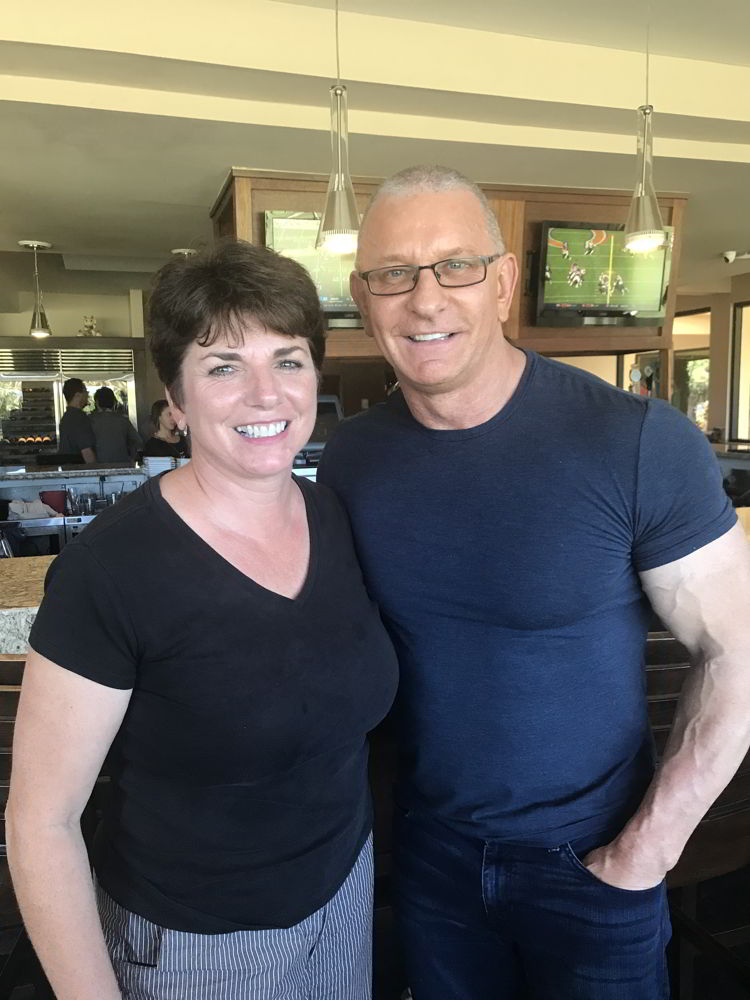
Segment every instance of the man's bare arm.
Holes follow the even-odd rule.
[[[586,855],[585,862],[593,874],[608,883],[631,890],[656,885],[677,862],[692,831],[732,777],[750,747],[750,546],[739,524],[729,532],[686,557],[641,574],[642,585],[659,617],[690,652],[692,665],[681,694],[663,759],[640,807],[613,842]]]

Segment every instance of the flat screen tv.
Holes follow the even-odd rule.
[[[360,326],[361,322],[357,308],[349,290],[349,276],[354,267],[354,255],[337,255],[315,247],[320,218],[319,213],[276,210],[265,212],[265,241],[267,246],[298,261],[308,270],[317,288],[322,308],[327,317],[329,326]]]
[[[647,254],[634,254],[624,248],[624,226],[613,224],[548,221],[542,224],[537,289],[536,326],[616,325],[621,326],[659,326],[664,320],[674,234],[671,227],[664,227],[668,237],[664,246]]]

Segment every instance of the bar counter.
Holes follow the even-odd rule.
[[[0,655],[26,653],[28,636],[43,595],[44,577],[55,556],[30,556],[32,557],[0,559]]]
[[[32,556],[22,558],[0,559],[0,656],[10,654],[26,652],[28,635],[43,594],[44,576],[55,556]],[[736,514],[750,540],[750,507],[736,509]]]
[[[99,476],[126,476],[134,474],[140,479],[143,474],[142,469],[135,465],[119,465],[114,467],[107,463],[95,463],[91,464],[69,465],[42,468],[31,466],[21,466],[22,471],[10,471],[15,467],[11,465],[5,466],[0,466],[0,482],[7,483],[44,480],[65,480],[81,478],[86,479],[95,478]]]

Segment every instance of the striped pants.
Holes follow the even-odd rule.
[[[326,905],[291,928],[212,934],[187,933],[163,928],[119,906],[97,885],[97,899],[103,930],[123,1000],[371,1000],[371,959],[373,866],[371,835],[342,886]]]

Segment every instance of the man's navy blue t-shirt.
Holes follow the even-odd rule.
[[[528,353],[524,374],[510,401],[488,422],[466,430],[430,430],[415,421],[401,394],[341,424],[325,450],[317,478],[335,489],[348,509],[367,585],[379,606],[400,658],[401,806],[436,818],[470,835],[547,846],[609,830],[627,820],[639,803],[653,772],[653,755],[645,702],[644,646],[649,612],[637,574],[685,556],[725,533],[737,520],[723,491],[718,465],[704,436],[683,415],[664,402],[628,394],[574,368]]]

